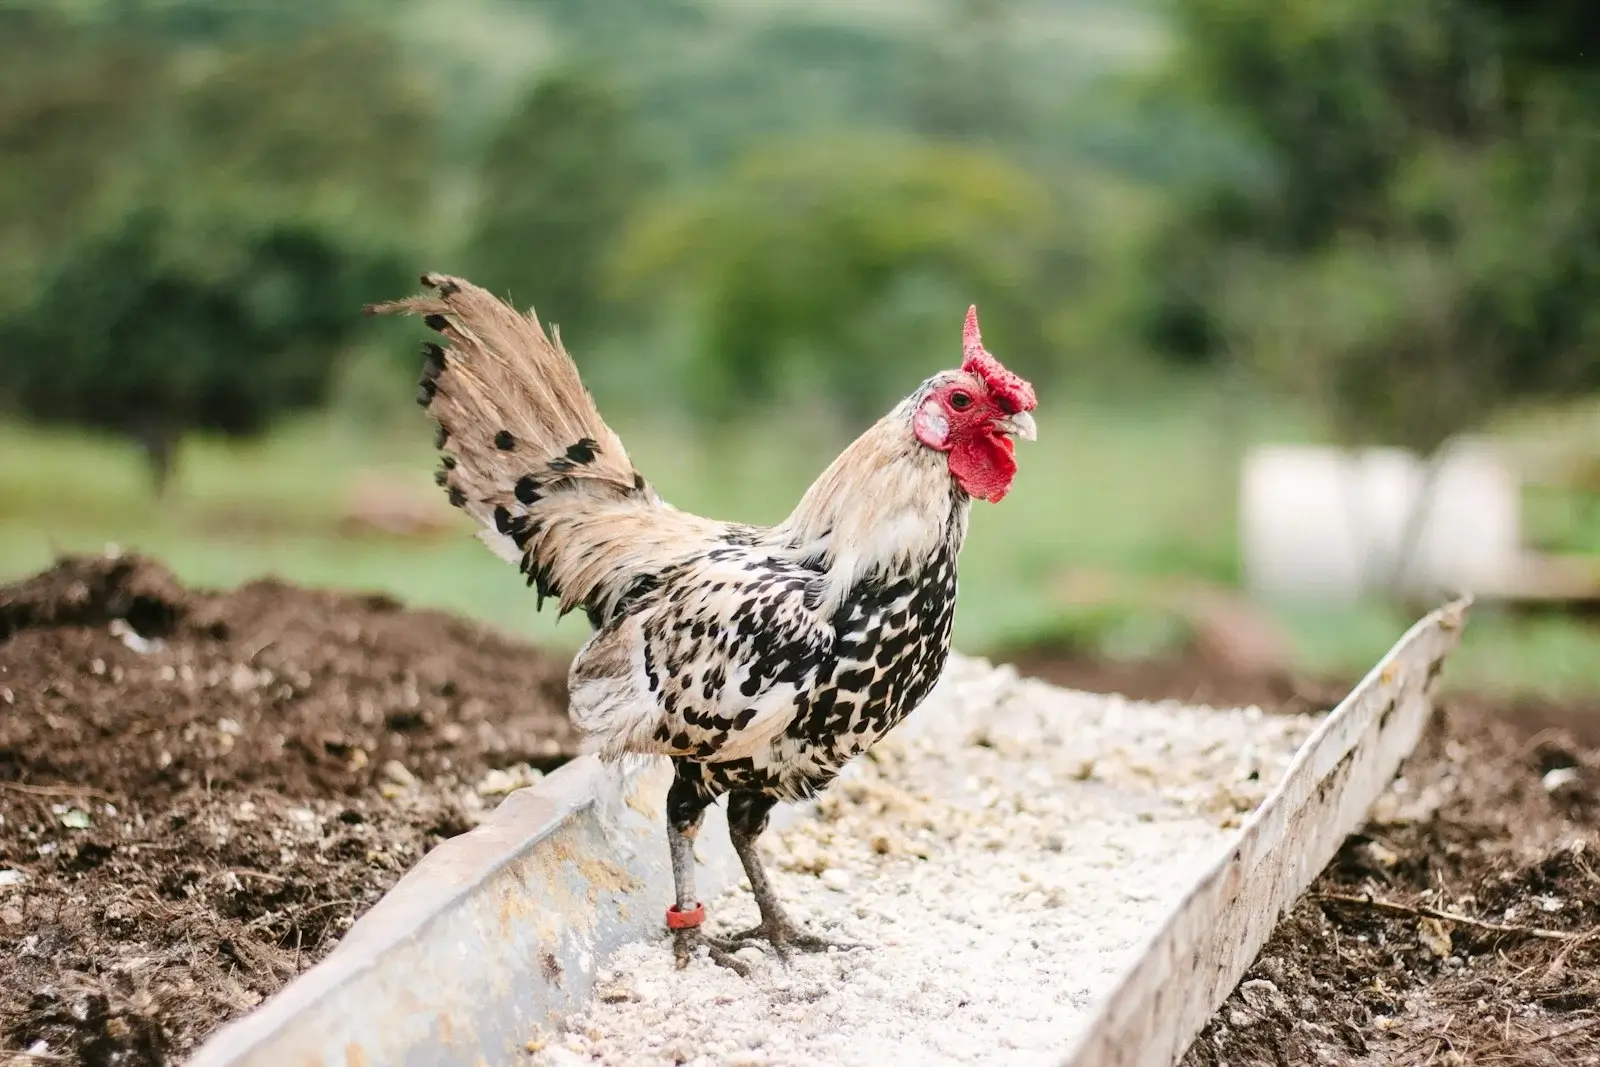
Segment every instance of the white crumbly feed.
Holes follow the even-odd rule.
[[[751,947],[740,952],[754,970],[748,981],[702,957],[678,972],[667,938],[626,947],[599,976],[594,1004],[562,1033],[535,1039],[530,1062],[548,1065],[866,1065],[935,1063],[1030,1065],[1051,1064],[1134,953],[1281,775],[1314,720],[1128,701],[1061,690],[954,655],[944,678],[922,709],[828,790],[804,819],[762,837],[779,897],[814,933],[867,946],[861,950],[795,957],[789,967]],[[707,902],[709,933],[752,926],[758,915],[744,886]]]

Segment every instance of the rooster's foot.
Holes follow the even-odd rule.
[[[819,953],[834,949],[843,951],[862,947],[854,943],[832,941],[806,932],[787,919],[776,921],[765,921],[754,927],[717,941],[727,949],[734,950],[750,945],[768,948],[783,961],[788,962],[792,952]]]
[[[706,936],[697,928],[674,930],[674,952],[677,968],[681,970],[687,967],[694,954],[695,948],[701,945],[705,946],[712,961],[746,978],[750,975],[749,967],[732,955],[733,949],[724,940]]]

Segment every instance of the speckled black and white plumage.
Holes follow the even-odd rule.
[[[918,567],[860,580],[822,626],[816,640],[796,643],[774,635],[759,591],[746,603],[750,608],[734,621],[734,640],[745,637],[753,666],[740,694],[760,692],[765,678],[784,684],[789,709],[782,711],[783,727],[751,753],[730,758],[722,750],[734,733],[755,717],[753,707],[732,720],[696,714],[694,698],[704,694],[690,687],[687,700],[668,698],[668,708],[681,704],[680,717],[704,739],[689,758],[679,757],[679,781],[693,787],[694,799],[705,801],[735,789],[758,791],[783,800],[805,799],[825,787],[848,761],[868,749],[920,705],[936,683],[947,659],[957,591],[956,557],[965,533],[967,503],[953,500],[947,536]],[[663,664],[654,674],[669,689],[672,676]],[[665,741],[671,728],[663,722],[656,735]],[[690,742],[687,730],[672,743]]]
[[[603,423],[565,351],[532,320],[459,278],[424,277],[438,293],[376,308],[422,314],[450,347],[430,346],[419,399],[440,425],[441,483],[453,503],[479,519],[482,539],[566,611],[581,608],[595,631],[574,659],[569,676],[571,717],[603,759],[640,754],[671,756],[676,769],[667,811],[680,908],[693,903],[693,873],[688,848],[707,805],[726,793],[731,833],[762,909],[764,938],[799,946],[809,940],[785,919],[765,882],[753,845],[774,802],[811,797],[915,709],[932,690],[947,660],[957,589],[956,567],[974,494],[998,501],[1015,471],[1008,436],[1032,433],[1032,389],[984,352],[969,314],[964,368],[932,376],[844,451],[819,477],[784,523],[762,528],[706,519],[671,508],[633,466],[615,433]]]

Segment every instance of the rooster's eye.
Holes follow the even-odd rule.
[[[964,410],[971,406],[972,402],[972,398],[968,393],[961,391],[951,393],[950,404],[952,408],[958,411]]]

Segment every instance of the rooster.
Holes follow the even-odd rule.
[[[996,503],[1007,494],[1016,470],[1012,437],[1035,437],[1035,390],[983,348],[975,307],[966,314],[961,367],[931,376],[842,452],[780,524],[763,527],[707,519],[672,508],[634,467],[619,437],[605,424],[558,335],[466,280],[428,273],[421,280],[431,293],[367,307],[366,312],[418,314],[446,343],[426,343],[418,400],[435,420],[442,465],[435,478],[454,504],[482,525],[479,536],[498,554],[519,566],[539,600],[557,599],[561,615],[581,607],[594,629],[569,668],[570,715],[592,751],[612,762],[633,754],[669,756],[675,769],[665,808],[676,901],[665,913],[680,968],[704,945],[714,962],[748,974],[734,950],[761,941],[780,956],[831,947],[792,921],[773,892],[755,846],[776,803],[811,798],[926,699],[946,663],[957,589],[957,565],[973,497]],[[726,793],[729,834],[759,908],[759,925],[729,938],[708,937],[695,886],[693,843],[708,805]]]

